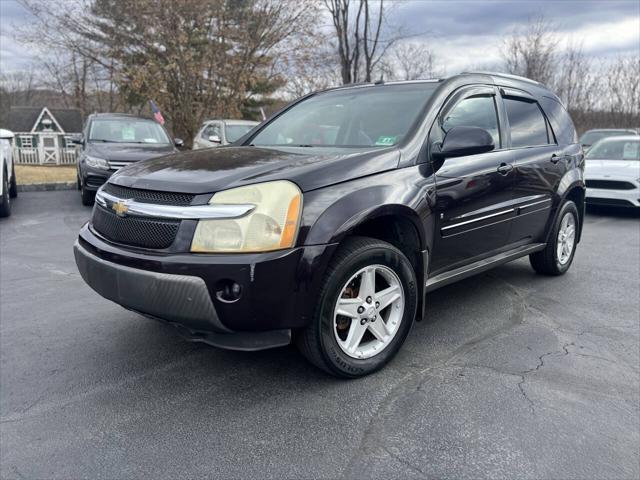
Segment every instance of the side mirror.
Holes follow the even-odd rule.
[[[177,148],[181,148],[184,147],[184,142],[183,140],[179,138],[175,138],[174,140],[174,144]]]
[[[212,135],[208,137],[209,142],[214,143],[221,144],[222,142],[219,136],[217,135]]]
[[[457,126],[450,129],[445,136],[441,146],[440,151],[433,153],[434,157],[443,159],[446,158],[472,155],[489,152],[495,149],[495,144],[493,138],[489,132],[484,129],[477,127]]]
[[[72,143],[76,145],[83,145],[84,143],[84,139],[82,135],[80,134],[76,134],[71,137],[71,143]]]

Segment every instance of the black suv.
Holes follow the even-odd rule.
[[[539,83],[507,75],[468,73],[442,80],[353,85],[320,92],[301,98],[228,147],[194,151],[137,163],[121,170],[99,190],[91,221],[83,227],[74,248],[77,265],[85,281],[101,295],[129,309],[173,324],[190,339],[229,349],[254,350],[286,345],[293,340],[312,363],[332,374],[348,377],[363,376],[381,367],[397,353],[416,318],[424,318],[427,292],[528,254],[536,272],[558,276],[569,269],[582,230],[585,195],[583,154],[571,119],[556,96]]]
[[[133,162],[178,152],[176,148],[183,145],[183,141],[179,139],[171,140],[165,129],[158,123],[153,120],[125,114],[105,113],[90,115],[87,120],[82,135],[74,139],[74,143],[81,145],[81,151],[77,163],[77,184],[84,205],[93,205],[95,192],[115,172]]]

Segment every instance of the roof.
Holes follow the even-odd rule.
[[[596,128],[594,129],[590,129],[585,132],[585,134],[591,132],[626,132],[636,134],[635,130],[631,128]]]
[[[140,116],[132,114],[124,113],[111,113],[105,112],[107,113],[94,113],[89,116],[91,118],[129,118],[145,120],[156,121],[149,117]]]
[[[621,136],[616,136],[606,137],[599,140],[595,143],[606,143],[610,142],[627,141],[640,141],[640,135],[619,135]]]
[[[9,130],[16,132],[31,132],[37,120],[39,119],[42,112],[45,107],[11,107],[8,118],[7,126]],[[77,133],[82,131],[82,116],[80,110],[74,109],[47,109],[66,133]]]
[[[251,120],[235,119],[208,119],[204,121],[203,120],[203,124],[212,122],[219,121],[229,124],[244,125],[256,125],[260,123],[260,122],[255,121]]]

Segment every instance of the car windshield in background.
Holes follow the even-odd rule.
[[[131,119],[96,119],[91,124],[89,135],[89,141],[103,142],[124,143],[159,144],[167,144],[171,143],[163,128],[157,123],[151,120]]]
[[[587,152],[586,157],[588,159],[611,160],[640,160],[640,140],[621,140],[614,139],[599,142],[595,145]]]
[[[416,84],[390,85],[331,91],[315,95],[297,104],[270,123],[251,141],[252,145],[261,146],[348,147],[389,147],[397,144],[408,134],[410,129],[438,84],[434,83],[414,83]]]
[[[231,143],[236,141],[252,129],[256,125],[232,124],[226,124],[226,138],[227,142]]]
[[[626,130],[610,130],[608,131],[597,131],[587,132],[580,138],[580,143],[584,145],[592,145],[598,141],[604,138],[608,137],[629,135],[633,133]]]

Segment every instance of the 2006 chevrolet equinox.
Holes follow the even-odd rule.
[[[74,248],[77,265],[85,281],[101,295],[129,309],[177,326],[188,338],[225,348],[251,350],[281,346],[294,341],[313,364],[337,376],[358,377],[379,369],[397,353],[416,319],[425,316],[425,295],[431,290],[526,255],[537,273],[560,275],[569,269],[582,231],[584,204],[583,156],[572,121],[558,98],[543,85],[520,77],[470,72],[442,80],[367,84],[341,87],[303,97],[245,135],[232,146],[179,153],[134,164],[119,171],[98,192],[91,220],[82,228]]]

